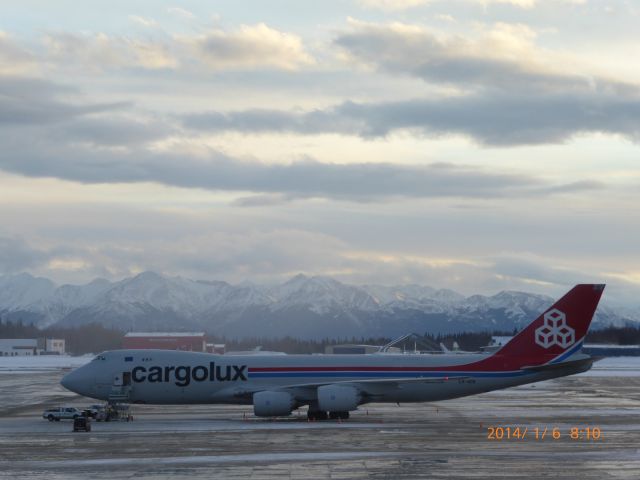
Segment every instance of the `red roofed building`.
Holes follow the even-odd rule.
[[[123,340],[123,349],[153,349],[176,350],[202,352],[206,352],[206,338],[205,333],[199,332],[131,332],[126,334]]]

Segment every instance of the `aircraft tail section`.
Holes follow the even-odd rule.
[[[579,352],[605,287],[603,284],[582,284],[577,285],[519,333],[515,337],[494,354],[496,359],[501,358],[504,367],[510,366],[519,368],[526,365],[540,365],[546,363],[563,361],[575,353]]]

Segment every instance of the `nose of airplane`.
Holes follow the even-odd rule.
[[[61,385],[65,388],[75,393],[82,394],[89,388],[87,375],[83,371],[83,367],[81,367],[65,375],[61,380]]]

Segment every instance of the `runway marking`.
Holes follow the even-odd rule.
[[[145,465],[190,464],[231,463],[243,463],[248,462],[257,463],[266,462],[270,463],[279,462],[314,461],[349,460],[367,458],[393,457],[403,455],[403,452],[375,452],[371,451],[359,452],[301,452],[222,455],[187,456],[173,457],[130,457],[103,459],[79,459],[56,461],[41,461],[29,462],[30,467],[63,467],[114,466]]]

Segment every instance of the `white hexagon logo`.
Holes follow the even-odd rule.
[[[566,320],[566,315],[558,309],[552,309],[544,314],[544,324],[535,330],[535,342],[539,345],[546,349],[556,345],[566,349],[575,343],[575,330],[567,325]]]

